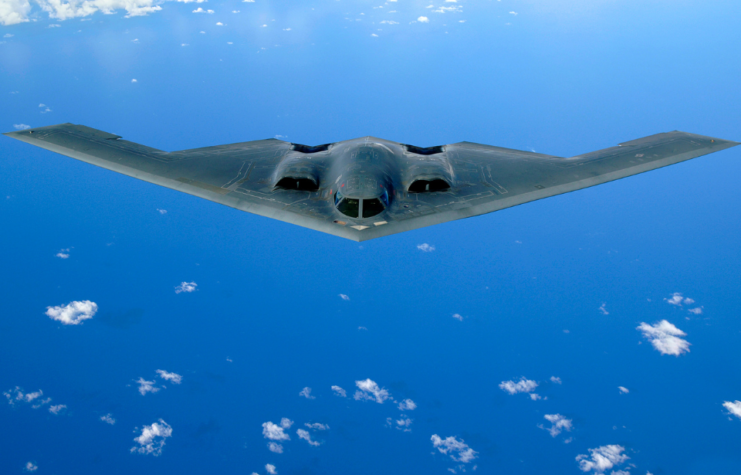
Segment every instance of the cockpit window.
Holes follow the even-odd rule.
[[[364,199],[363,202],[363,218],[369,218],[377,215],[381,213],[384,209],[383,205],[379,199]]]
[[[344,198],[338,191],[335,196],[335,205],[340,212],[349,217],[358,218],[359,213],[360,201],[359,199]]]

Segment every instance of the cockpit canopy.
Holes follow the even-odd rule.
[[[361,199],[344,197],[339,190],[335,194],[334,200],[336,208],[343,214],[352,218],[371,218],[383,212],[389,204],[388,192],[385,189],[380,197],[368,199]]]

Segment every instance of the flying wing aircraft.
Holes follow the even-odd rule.
[[[313,146],[269,139],[172,152],[166,152],[123,140],[119,136],[84,126],[68,123],[7,133],[11,137],[104,168],[246,211],[353,240],[362,241],[490,212],[619,179],[732,147],[739,143],[677,131],[657,134],[598,151],[566,158],[467,142],[425,148],[369,137]]]

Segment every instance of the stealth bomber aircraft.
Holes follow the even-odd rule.
[[[166,152],[123,140],[119,136],[84,126],[69,123],[6,133],[11,137],[104,168],[249,212],[357,241],[362,241],[495,211],[532,201],[612,181],[729,148],[739,143],[677,131],[653,135],[598,151],[566,158],[467,142],[430,147],[421,147],[370,137],[312,146],[271,139],[172,152]]]

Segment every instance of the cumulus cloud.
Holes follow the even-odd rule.
[[[176,294],[185,293],[189,293],[193,292],[197,290],[197,284],[194,282],[182,282],[179,286],[175,287],[175,292]]]
[[[689,312],[693,314],[698,315],[702,314],[703,310],[701,309],[704,307],[698,307],[696,308],[688,309],[688,313]]]
[[[182,376],[178,374],[169,372],[162,370],[157,369],[156,372],[160,378],[169,381],[174,384],[180,384],[182,381]]]
[[[549,380],[555,384],[562,384],[561,378],[553,376]]]
[[[425,243],[417,245],[417,249],[423,252],[431,252],[435,251],[435,246],[427,243]],[[423,18],[425,17],[420,17]]]
[[[511,395],[519,393],[531,393],[539,386],[537,382],[521,377],[520,381],[516,382],[511,380],[509,381],[504,381],[500,383],[499,388]],[[531,394],[532,398],[533,394]]]
[[[310,387],[306,387],[302,389],[302,391],[298,394],[302,397],[304,397],[311,400],[316,398],[310,394],[312,390]]]
[[[417,406],[412,399],[405,399],[398,404],[398,408],[403,411],[408,410],[412,410],[416,409]]]
[[[65,248],[67,249],[62,249],[54,256],[63,259],[68,259],[70,256],[70,248]]]
[[[325,424],[319,423],[305,423],[304,425],[309,428],[315,430],[328,430],[329,426]]]
[[[394,25],[399,24],[399,22],[387,20],[384,20],[379,23],[384,24]]]
[[[29,472],[35,472],[38,468],[38,466],[34,463],[30,461],[25,465],[24,470],[24,471]]]
[[[39,390],[31,393],[24,393],[22,388],[16,386],[16,387],[3,393],[10,405],[14,406],[18,403],[32,404],[32,408],[37,409],[51,402],[51,398],[41,399],[43,395],[43,391]]]
[[[116,421],[115,420],[110,413],[100,417],[100,420],[108,424],[113,425],[114,425]]]
[[[462,7],[459,5],[455,5],[447,7],[443,6],[438,8],[438,9],[434,10],[432,11],[436,13],[457,12],[462,12]]]
[[[311,436],[309,432],[303,429],[298,429],[297,431],[297,435],[298,435],[300,439],[306,440],[310,445],[314,446],[318,446],[321,444],[320,443],[311,439]]]
[[[331,388],[335,395],[342,397],[346,397],[347,395],[345,390],[339,386],[333,385]]]
[[[266,472],[270,475],[277,475],[278,472],[277,471],[275,466],[271,464],[266,464],[265,467]],[[243,1],[247,1],[249,0],[245,0]]]
[[[53,405],[49,407],[49,412],[56,415],[60,413],[62,411],[67,408],[67,406],[62,404],[58,405]]]
[[[663,299],[668,303],[675,306],[690,305],[696,302],[692,299],[683,297],[683,294],[678,292],[674,292],[670,298]]]
[[[604,315],[609,315],[609,313],[606,309],[606,303],[601,303],[603,304],[599,307],[599,311]]]
[[[629,393],[629,389],[621,386],[618,387],[620,394],[627,394]]]
[[[138,82],[137,79],[132,79],[131,82],[133,83],[137,83]]]
[[[269,442],[267,446],[270,451],[276,453],[283,453],[283,447],[281,444],[274,442]]]
[[[142,396],[146,395],[148,393],[156,393],[162,388],[154,387],[155,381],[147,381],[140,377],[136,382],[139,386],[138,390]]]
[[[350,297],[348,295],[344,294],[339,294],[339,296],[342,300],[349,301],[350,299]]]
[[[361,381],[356,381],[356,385],[358,388],[354,395],[354,400],[371,400],[381,404],[391,397],[389,393],[385,388],[380,388],[377,383],[369,379]]]
[[[31,9],[31,3],[27,0],[3,0],[0,4],[0,23],[6,26],[24,22],[28,22],[28,15]]]
[[[463,321],[464,317],[457,313],[452,315],[452,318],[456,319],[460,321]]]
[[[160,455],[165,444],[165,440],[172,436],[172,429],[170,425],[166,423],[162,418],[148,426],[144,426],[141,431],[141,435],[133,440],[140,445],[130,448],[131,453],[137,452],[141,454],[150,454],[156,456]]]
[[[211,14],[215,13],[214,10],[208,9],[210,10],[204,10],[204,9],[200,7],[192,11],[192,13],[204,13]]]
[[[30,126],[22,123],[20,124],[14,124],[13,127],[17,130],[25,130],[30,128]],[[7,38],[7,35],[6,36]]]
[[[729,414],[733,415],[741,419],[741,401],[737,400],[734,402],[727,401],[723,403],[723,407],[728,410]]]
[[[477,453],[466,444],[465,445],[464,440],[458,440],[456,437],[452,436],[443,439],[436,434],[431,436],[431,440],[434,448],[437,448],[439,452],[450,456],[452,460],[463,463],[467,463],[473,460],[477,457]]]
[[[662,320],[661,322],[651,325],[642,322],[636,329],[642,332],[644,337],[652,343],[653,347],[662,354],[678,356],[689,351],[690,342],[680,338],[687,335],[675,326],[666,320]]]
[[[591,472],[601,474],[617,465],[624,463],[629,457],[622,453],[626,449],[619,445],[607,445],[592,449],[588,449],[590,453],[589,455],[582,454],[577,456],[576,459],[579,463],[579,468],[584,472]]]
[[[417,21],[423,23],[428,23],[429,21],[429,19],[428,18],[424,16],[419,16],[421,17],[418,17]]]
[[[568,432],[572,430],[572,420],[568,419],[563,416],[559,414],[546,414],[544,417],[547,421],[551,423],[551,427],[547,428],[542,425],[539,425],[540,428],[548,431],[552,437],[556,437],[564,430]]]
[[[264,438],[275,441],[279,441],[290,440],[290,436],[285,433],[285,429],[290,428],[292,422],[285,418],[284,417],[280,425],[274,423],[269,421],[262,424],[263,429],[262,433],[263,433]],[[291,424],[284,423],[283,421],[289,421]]]
[[[96,313],[98,309],[97,304],[91,301],[86,300],[84,301],[75,301],[63,306],[47,307],[45,314],[54,320],[56,320],[66,325],[76,325],[81,323],[85,320],[91,319]]]
[[[410,427],[413,421],[412,419],[405,415],[401,415],[401,418],[393,422],[397,430],[401,430],[405,432],[412,432]],[[387,425],[391,426],[392,418],[387,418]]]

